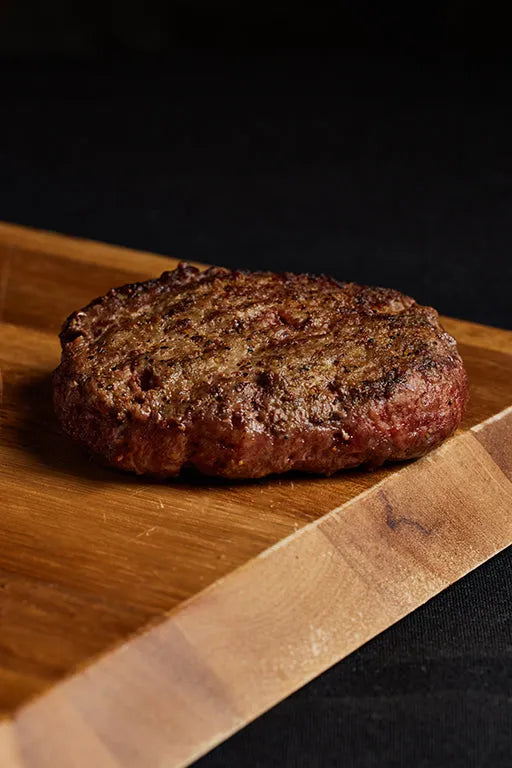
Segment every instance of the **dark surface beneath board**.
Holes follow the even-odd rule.
[[[394,286],[450,315],[511,328],[510,287],[512,276],[512,195],[510,65],[506,59],[459,53],[391,55],[311,50],[267,53],[231,54],[204,50],[179,50],[160,58],[72,61],[4,58],[1,69],[0,173],[0,219],[232,267],[327,272],[339,278]],[[512,749],[510,692],[512,684],[511,554],[509,549],[304,688],[202,759],[196,766],[390,766],[509,766]]]
[[[271,768],[294,766],[378,768],[396,766],[444,766],[458,768],[510,765],[511,742],[510,738],[512,667],[510,550],[507,550],[404,619],[251,724],[197,763],[197,768],[224,768],[228,766],[249,766],[253,768]]]

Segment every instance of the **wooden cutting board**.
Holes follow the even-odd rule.
[[[416,462],[371,473],[351,471],[325,480],[293,475],[239,484],[213,481],[155,483],[103,469],[59,433],[50,405],[50,373],[60,360],[57,333],[64,316],[114,285],[154,276],[175,265],[176,260],[8,225],[0,225],[0,358],[3,381],[0,479],[0,734],[1,768],[157,768],[185,765],[512,542],[512,333],[446,318],[445,325],[457,338],[470,375],[472,398],[462,429],[438,450]]]

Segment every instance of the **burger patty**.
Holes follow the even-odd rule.
[[[67,433],[115,467],[160,477],[175,476],[185,467],[228,478],[254,478],[294,470],[329,475],[343,468],[416,458],[442,443],[460,424],[467,398],[467,377],[453,338],[441,328],[437,312],[396,291],[339,282],[324,276],[231,271],[217,267],[202,271],[182,263],[176,270],[164,272],[160,278],[113,289],[67,319],[61,332],[62,360],[54,375],[54,409]]]

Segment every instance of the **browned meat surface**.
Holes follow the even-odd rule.
[[[203,272],[185,264],[157,279],[115,289],[69,317],[61,333],[62,361],[54,376],[55,409],[66,431],[110,464],[127,470],[164,477],[176,475],[185,465],[207,474],[235,478],[250,478],[293,469],[325,474],[362,464],[377,466],[384,462],[421,456],[452,434],[460,422],[467,398],[467,377],[454,341],[440,326],[437,312],[394,290],[367,287],[306,275],[234,272],[216,267]]]

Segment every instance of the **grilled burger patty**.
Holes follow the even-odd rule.
[[[202,272],[190,265],[180,264],[176,270],[164,272],[160,278],[111,290],[68,318],[61,333],[62,360],[54,375],[54,404],[65,431],[113,466],[143,474],[164,477],[177,475],[183,467],[193,467],[204,473],[231,478],[253,478],[294,469],[327,475],[344,468],[419,457],[442,442],[460,423],[467,398],[467,377],[454,340],[440,327],[437,312],[396,291],[338,282],[325,276],[238,272],[215,267]]]

